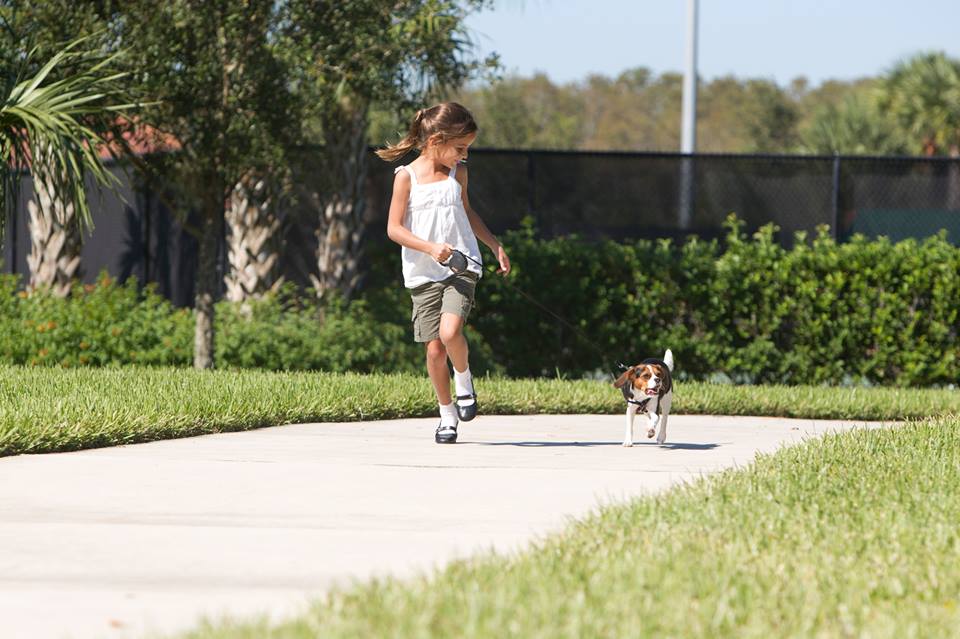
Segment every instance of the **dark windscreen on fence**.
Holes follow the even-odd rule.
[[[533,221],[540,236],[551,237],[575,233],[586,238],[624,239],[722,235],[725,217],[734,212],[751,230],[771,222],[780,227],[779,240],[790,246],[796,231],[815,232],[818,226],[826,225],[842,240],[857,232],[871,236],[888,235],[893,239],[931,235],[945,228],[951,241],[960,243],[960,161],[941,158],[890,158],[765,155],[703,155],[477,150],[470,153],[470,200],[494,233],[521,227],[526,217]],[[371,164],[369,220],[376,224],[385,223],[393,165],[374,160]],[[689,205],[683,210],[684,184],[691,194]],[[684,182],[684,170],[693,178]]]
[[[946,229],[948,241],[960,245],[960,160],[947,161],[943,160],[844,158],[842,163],[843,175],[840,185],[839,202],[839,237],[844,239],[857,232],[871,237],[886,236],[895,241],[911,237],[922,238]]]
[[[814,234],[818,226],[827,225],[838,240],[845,241],[854,233],[898,239],[927,237],[946,229],[948,240],[960,245],[960,159],[822,156],[631,153],[476,149],[469,152],[470,202],[495,234],[531,224],[541,238],[575,234],[587,239],[683,238],[692,234],[709,239],[724,235],[723,222],[731,212],[746,222],[748,232],[770,222],[779,226],[778,241],[790,247],[798,230]],[[90,196],[96,229],[84,238],[82,280],[92,282],[102,267],[121,280],[133,274],[141,281],[156,282],[160,292],[180,306],[192,303],[196,243],[179,217],[168,209],[166,198],[115,165],[123,198]],[[278,266],[286,280],[307,287],[315,266],[317,211],[301,204],[281,204],[281,254]],[[384,163],[370,151],[364,212],[366,244],[372,252],[383,246],[395,164]],[[21,192],[15,217],[7,217],[1,271],[26,274],[30,244],[27,204],[33,193],[27,177]],[[297,191],[308,191],[317,179],[316,170],[305,170],[295,179]],[[227,269],[224,249],[220,267]]]

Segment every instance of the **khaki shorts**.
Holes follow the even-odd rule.
[[[477,274],[468,271],[448,278],[439,282],[429,282],[410,289],[412,301],[412,318],[415,342],[428,342],[439,338],[439,333],[441,314],[448,313],[457,315],[466,320],[474,304],[475,287],[478,280]]]

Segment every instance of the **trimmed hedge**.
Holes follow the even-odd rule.
[[[119,285],[103,274],[96,284],[75,287],[70,297],[62,299],[41,291],[30,295],[16,291],[17,279],[10,276],[0,277],[0,363],[25,365],[94,366],[142,365],[191,366],[195,316],[189,309],[176,309],[149,286],[139,290],[135,279]],[[228,302],[218,302],[216,312],[217,366],[285,370],[324,370],[337,372],[420,371],[422,357],[401,326],[380,324],[369,313],[365,304],[332,303],[323,309],[310,298],[296,297],[291,286],[276,294],[242,307]]]
[[[868,240],[861,236],[838,245],[823,226],[812,240],[798,232],[793,249],[784,249],[774,238],[777,228],[770,224],[747,238],[741,221],[730,215],[724,244],[691,238],[679,247],[668,240],[653,241],[585,243],[574,237],[536,241],[530,229],[503,238],[515,268],[509,282],[490,275],[481,282],[473,325],[485,338],[510,376],[537,376],[560,370],[573,377],[608,371],[618,361],[629,363],[673,349],[680,377],[705,379],[723,375],[737,383],[833,384],[876,384],[910,386],[954,385],[960,377],[958,327],[960,304],[960,249],[947,242],[945,234],[919,241]],[[522,289],[573,324],[593,345],[527,301],[516,289]]]
[[[538,241],[531,229],[504,234],[515,272],[506,280],[488,271],[478,287],[477,304],[467,328],[473,372],[523,376],[597,377],[609,373],[618,361],[629,363],[673,349],[680,379],[728,379],[738,383],[952,386],[959,380],[960,250],[941,236],[895,243],[858,237],[838,245],[823,227],[812,240],[800,233],[789,251],[774,240],[775,226],[766,226],[748,238],[741,223],[731,215],[724,243],[691,238],[679,246],[668,240],[589,243],[574,237]],[[371,272],[364,298],[348,304],[335,300],[322,307],[310,296],[298,296],[292,287],[243,307],[223,301],[217,305],[217,362],[220,367],[371,372],[424,372],[422,346],[413,343],[409,323],[409,299],[400,282],[395,245],[370,251]],[[189,310],[174,308],[149,286],[139,292],[135,280],[119,286],[103,275],[96,285],[77,286],[69,299],[17,292],[17,278],[0,276],[0,363],[29,365],[108,366],[129,364],[188,366],[192,363],[193,316]],[[524,291],[577,327],[584,339],[527,300]]]
[[[136,280],[131,278],[122,286],[103,273],[95,284],[75,285],[69,298],[59,298],[44,291],[29,294],[17,290],[19,276],[0,275],[0,362],[8,364],[76,366],[106,366],[126,364],[183,365],[192,360],[193,317],[188,309],[176,309],[149,286],[139,293]]]
[[[41,290],[30,295],[17,289],[17,276],[0,276],[0,364],[71,367],[136,365],[157,366],[191,366],[195,319],[191,309],[176,309],[151,286],[140,289],[134,278],[120,285],[103,273],[95,284],[74,287],[69,298],[59,298]],[[424,373],[423,346],[412,342],[412,330],[403,320],[408,311],[399,312],[400,322],[383,322],[371,312],[369,303],[361,299],[348,304],[335,298],[322,306],[312,295],[299,295],[291,284],[278,292],[240,306],[223,300],[216,305],[216,360],[218,368],[256,368],[280,371],[317,370],[335,372]],[[481,337],[468,331],[474,371],[500,373]]]

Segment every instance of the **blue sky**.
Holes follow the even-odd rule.
[[[744,78],[768,78],[783,86],[799,75],[805,76],[815,85],[832,78],[845,80],[882,73],[900,59],[921,50],[942,50],[960,59],[960,0],[700,0],[698,71],[706,80],[729,74]],[[526,76],[542,70],[555,82],[562,83],[583,80],[590,72],[613,76],[630,67],[645,66],[658,73],[683,70],[686,0],[498,0],[496,9],[471,16],[466,23],[481,52],[498,51],[506,71]]]

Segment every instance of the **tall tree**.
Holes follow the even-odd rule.
[[[904,154],[909,149],[905,139],[890,118],[880,110],[876,102],[868,96],[852,94],[838,105],[828,104],[818,108],[810,123],[801,133],[801,141],[798,148],[801,152],[819,154],[863,154],[879,155]]]
[[[698,106],[699,150],[717,152],[735,150],[743,152],[783,152],[795,144],[798,109],[788,93],[771,81],[756,79],[741,80],[730,76],[723,76],[703,85]]]
[[[793,80],[789,89],[789,96],[796,106],[798,113],[797,132],[802,147],[815,120],[821,120],[828,111],[841,112],[849,99],[863,105],[877,103],[874,95],[877,78],[862,78],[850,81],[827,80],[812,88],[804,77],[800,77]]]
[[[181,149],[160,159],[159,171],[181,190],[184,220],[195,214],[197,222],[190,225],[198,241],[198,264],[195,288],[195,315],[194,366],[201,369],[214,366],[214,303],[222,288],[218,248],[225,233],[225,209],[232,192],[245,176],[257,175],[283,163],[289,140],[295,139],[300,118],[296,99],[290,90],[288,68],[277,53],[276,40],[281,4],[272,0],[170,0],[159,4],[150,0],[128,0],[113,3],[105,0],[97,3],[118,45],[127,49],[137,64],[129,69],[133,80],[159,103],[144,112],[144,121],[154,126],[158,135],[175,137]]]
[[[225,277],[227,299],[234,302],[243,302],[277,290],[283,282],[283,277],[277,274],[276,268],[279,258],[279,240],[278,233],[281,223],[278,215],[277,200],[279,189],[262,173],[251,172],[241,177],[230,196],[226,210],[228,271]]]
[[[74,280],[80,276],[82,240],[82,231],[74,203],[69,201],[64,191],[57,186],[52,178],[56,169],[49,161],[49,154],[44,148],[35,158],[34,167],[44,166],[44,170],[34,171],[33,182],[34,198],[28,202],[28,227],[31,249],[27,257],[29,276],[27,291],[34,291],[41,288],[50,289],[55,296],[64,297],[69,295]]]
[[[78,261],[78,249],[70,245],[83,229],[92,225],[84,177],[88,172],[99,185],[115,185],[116,181],[104,168],[98,153],[108,146],[101,132],[107,127],[96,124],[114,119],[133,105],[115,102],[122,92],[119,82],[124,75],[115,71],[117,55],[104,55],[100,51],[83,48],[90,42],[80,39],[68,44],[37,69],[35,49],[3,57],[4,84],[0,98],[0,171],[2,175],[0,197],[8,207],[14,205],[21,170],[29,166],[40,204],[31,203],[31,233],[37,241],[28,260],[31,266],[30,288],[51,287],[55,294],[66,295]]]
[[[883,77],[878,90],[881,107],[892,115],[906,133],[911,136],[913,149],[928,155],[941,155],[960,156],[960,60],[948,58],[943,52],[918,55],[898,63]]]
[[[109,60],[101,43],[104,37],[103,26],[90,8],[59,0],[36,1],[32,0],[0,0],[0,45],[8,69],[19,68],[23,74],[38,74],[44,62],[62,55],[46,72],[44,83],[54,85],[63,82],[68,87],[98,67],[102,72],[98,91],[111,93],[109,99],[117,99],[125,89],[120,75],[109,79],[108,66],[116,64],[116,59]],[[31,247],[27,260],[30,274],[27,289],[46,288],[58,295],[67,295],[79,271],[84,229],[91,226],[88,209],[77,208],[77,203],[63,187],[69,180],[83,177],[68,175],[73,171],[59,165],[49,148],[36,148],[32,167],[34,197],[28,203],[28,225]],[[116,110],[100,108],[108,102],[98,97],[85,104],[86,112],[76,114],[79,121],[99,140],[108,135],[117,116]],[[83,42],[76,41],[79,34]]]
[[[494,59],[477,60],[463,23],[467,14],[491,3],[487,0],[340,0],[290,0],[285,6],[287,13],[285,36],[287,54],[308,61],[306,65],[295,65],[303,75],[297,86],[309,107],[307,117],[312,135],[311,140],[319,144],[311,163],[319,169],[303,200],[312,205],[318,243],[314,286],[320,296],[334,290],[349,297],[358,283],[364,224],[367,139],[371,110],[378,109],[411,116],[412,111],[496,63]]]
[[[561,149],[577,148],[581,145],[585,127],[583,121],[585,104],[582,96],[568,87],[554,85],[545,74],[537,74],[530,78],[512,77],[505,81],[495,82],[482,87],[458,92],[455,98],[469,107],[481,125],[481,136],[477,144],[485,147]]]
[[[594,74],[579,82],[556,86],[544,74],[528,78],[511,76],[487,85],[462,90],[457,96],[466,104],[475,105],[483,124],[482,145],[521,148],[560,148],[590,150],[677,151],[680,143],[680,121],[677,115],[682,98],[682,77],[675,73],[654,74],[648,69],[640,67],[624,71],[614,78]],[[796,143],[800,109],[798,103],[799,97],[767,80],[743,80],[727,76],[700,84],[698,110],[698,147],[701,151],[724,152],[769,151],[785,152]],[[791,91],[806,94],[806,86],[801,81]]]

